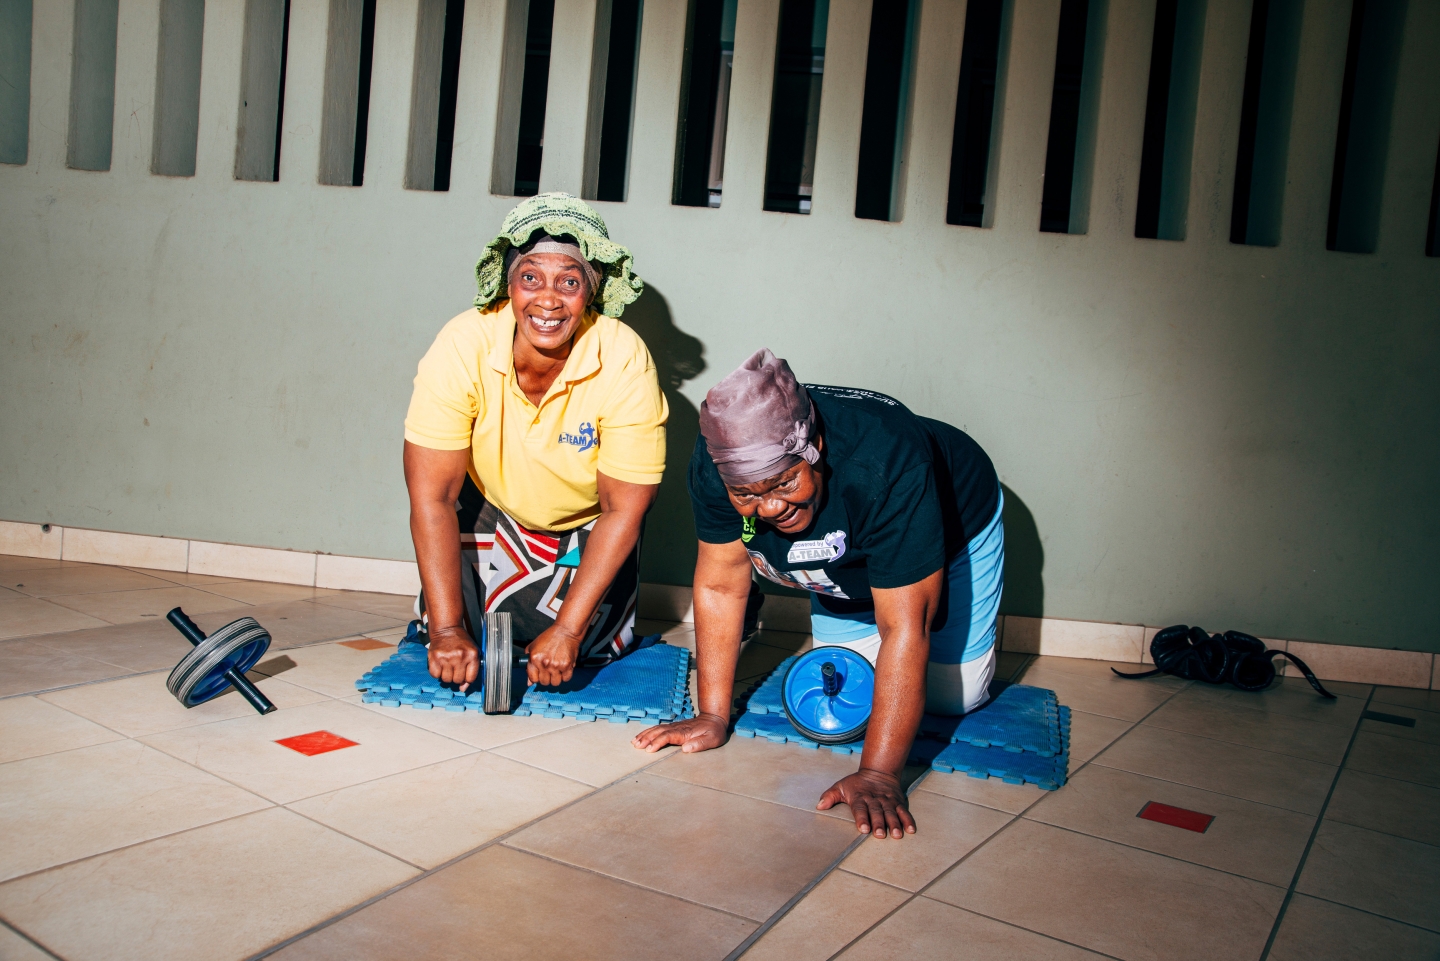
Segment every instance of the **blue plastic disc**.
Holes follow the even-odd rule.
[[[787,717],[799,733],[821,744],[840,744],[863,738],[871,714],[874,694],[874,668],[864,656],[843,647],[820,647],[799,656],[788,670],[782,682],[782,706]],[[830,688],[836,693],[826,694],[827,674]]]

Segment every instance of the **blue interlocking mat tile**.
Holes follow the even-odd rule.
[[[637,649],[620,659],[600,667],[577,668],[570,682],[557,687],[528,686],[513,714],[521,716],[569,717],[584,721],[663,723],[695,716],[688,692],[689,650],[660,642],[657,635],[639,641]],[[426,648],[420,644],[403,644],[396,653],[355,682],[363,701],[389,707],[409,706],[416,709],[483,712],[483,697],[478,682],[467,693],[437,681],[429,674]],[[524,668],[517,668],[515,690],[524,688]]]
[[[911,763],[929,764],[938,771],[967,773],[977,777],[999,777],[1011,783],[1032,783],[1051,791],[1065,783],[1068,759],[1070,709],[1058,705],[1053,691],[1022,685],[1009,685],[982,709],[960,718],[925,715],[912,752]],[[793,658],[787,658],[762,682],[741,699],[745,709],[735,723],[734,735],[818,749],[821,745],[799,733],[785,716],[781,704],[781,685]],[[864,740],[845,744],[823,746],[843,755],[863,752]]]

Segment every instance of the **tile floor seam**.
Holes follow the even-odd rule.
[[[1086,837],[1155,856],[1204,869],[1275,888],[1280,889],[1280,885],[1265,881],[1218,867],[1164,853],[1101,835],[1089,834],[1083,831],[1061,825],[1022,816],[1020,817],[1029,822],[1079,836]]]
[[[1138,776],[1146,777],[1187,788],[1204,791],[1225,797],[1256,804],[1264,804],[1269,807],[1273,807],[1283,811],[1302,815],[1308,817],[1319,817],[1316,814],[1265,802],[1255,801],[1254,799],[1232,794],[1214,787],[1202,787],[1182,781],[1175,780],[1155,774],[1148,773],[1144,774],[1124,768],[1114,767],[1109,764],[1100,763],[1101,754],[1097,754],[1089,763],[1095,763],[1108,770],[1117,771]],[[1326,765],[1322,762],[1313,761],[1303,758],[1294,758],[1312,763],[1339,769],[1339,765]],[[1253,748],[1247,745],[1232,745],[1271,754],[1277,752],[1264,752],[1263,749]],[[1116,742],[1112,741],[1111,745],[1107,745],[1107,749]],[[1280,756],[1293,757],[1289,755],[1277,755]],[[1171,732],[1175,733],[1189,733],[1187,732]],[[1221,743],[1231,743],[1229,742],[1217,742]],[[1116,741],[1120,740],[1117,736]]]
[[[943,878],[962,864],[966,862],[977,853],[981,851],[984,847],[1013,827],[1021,821],[1029,821],[1033,824],[1038,822],[1025,817],[1035,806],[1045,800],[1045,798],[1050,797],[1050,792],[1046,791],[1040,796],[1036,798],[1019,811],[1011,816],[1011,820],[1009,820],[995,831],[995,833],[983,840],[970,850],[948,867],[930,880],[931,881],[915,892],[912,898],[906,900],[906,904],[915,898],[923,898],[926,894],[927,890],[934,888]],[[1109,743],[1096,754],[1073,771],[1067,772],[1066,777],[1066,785],[1078,774],[1089,766],[1093,764],[1106,749],[1120,741],[1121,738],[1134,730],[1144,723],[1146,719],[1162,707],[1168,704],[1172,697],[1181,692],[1189,687],[1189,682],[1180,687],[1178,687],[1164,700],[1156,705],[1142,718],[1128,722],[1130,726],[1111,739]],[[1019,928],[1023,931],[1029,931],[1034,934],[1044,938],[1050,938],[1050,935],[1044,934],[1044,931],[1034,931],[1030,928],[1010,922],[1000,918],[992,918],[992,916],[978,911],[972,911],[968,908],[960,908],[960,911],[970,911],[974,915],[978,915],[982,918],[988,918],[1001,924],[1012,926],[1012,928]],[[858,940],[858,938],[846,945],[837,955],[849,948]],[[863,937],[871,930],[869,929],[859,936]],[[1089,952],[1093,950],[1089,948],[1082,948]],[[1080,948],[1084,945],[1074,945],[1074,947]],[[1054,941],[1058,941],[1058,938],[1051,938]],[[1123,718],[1117,718],[1114,720],[1123,720]],[[1106,841],[1110,839],[1096,839]],[[1094,954],[1101,954],[1097,950]],[[1073,831],[1073,833],[1079,833],[1079,831]],[[1071,944],[1067,940],[1066,944]],[[935,901],[940,899],[931,899]],[[950,903],[948,902],[939,902],[942,903]],[[895,911],[899,911],[898,907]],[[1064,788],[1059,789],[1064,791]]]
[[[289,805],[297,802],[289,802],[276,805],[325,829],[354,841],[377,852],[423,872],[425,868],[393,852],[385,850],[370,842],[355,836],[333,825],[324,822],[301,811],[295,809]],[[339,793],[334,791],[325,793]]]
[[[0,882],[1,887],[51,871],[111,855],[157,841],[172,838],[283,806],[262,797],[253,795],[265,804],[261,808],[224,817],[178,830],[131,842],[112,848],[53,864],[22,874],[7,878]]]
[[[1050,941],[1067,945],[1095,956],[1113,961],[1129,961],[1127,959],[1105,953],[1086,946],[1034,930],[966,908],[928,897],[919,893],[914,893],[903,903],[828,958],[825,961],[836,961],[847,951],[891,916],[916,899],[921,899],[988,920],[1017,931],[1022,931]]]
[[[1312,725],[1344,731],[1347,725],[1337,725],[1326,720],[1316,720],[1312,718],[1295,718],[1289,715],[1278,715],[1282,718]],[[1210,741],[1223,741],[1227,743],[1240,743],[1236,741],[1227,741],[1223,738],[1216,738],[1210,735],[1203,735],[1188,728],[1167,728],[1163,725],[1152,723],[1151,728],[1158,728],[1162,730],[1173,730],[1177,733],[1195,733],[1196,738],[1204,738]],[[1268,748],[1258,748],[1262,751],[1270,751],[1270,754],[1284,754],[1284,751],[1272,751]],[[1252,710],[1256,715],[1267,716],[1257,710]],[[1236,710],[1251,710],[1246,707],[1236,707]],[[1241,743],[1244,749],[1248,747],[1247,743]],[[1298,755],[1285,755],[1291,758]]]
[[[60,961],[67,961],[60,954],[46,947],[39,941],[9,922],[0,917],[0,926],[12,932],[18,937],[31,944],[44,953]]]
[[[502,842],[502,846],[517,854],[534,857],[562,867],[620,883],[626,886],[675,900],[752,924],[759,925],[763,923],[755,918],[740,914],[713,904],[704,903],[674,892],[646,885],[637,881],[564,860],[547,854],[526,848],[518,847]]]
[[[1008,814],[1010,819],[1003,825],[964,855],[942,871],[933,879],[916,892],[909,892],[907,898],[894,909],[854,938],[833,955],[832,959],[842,953],[893,914],[920,895],[942,877],[977,851],[995,837],[1007,829],[1016,821],[1020,819],[1020,815],[1002,811],[998,812]],[[811,882],[810,889],[816,886],[835,870],[840,869],[839,865],[870,835],[866,834],[858,837],[847,849],[840,859],[820,876]],[[796,899],[784,906],[777,914],[767,921],[766,931],[776,924],[803,899]],[[933,769],[925,772],[913,782],[906,796],[915,790],[919,790],[922,783],[933,773]],[[728,956],[724,961],[736,961],[744,951]],[[1038,798],[1023,810],[1027,810],[1044,798]],[[753,945],[758,940],[758,936],[749,943]]]
[[[652,766],[642,767],[561,805],[444,862],[351,907],[263,950],[248,957],[243,961],[260,961],[278,951],[342,920],[370,905],[378,902],[421,880],[447,868],[490,847],[502,844],[516,834],[553,816],[586,799],[591,797]]]
[[[239,718],[231,718],[214,721],[188,728],[183,728],[167,731],[158,732],[131,739],[176,760],[189,765],[204,773],[217,778],[239,789],[256,796],[275,806],[283,807],[325,795],[371,783],[402,774],[405,774],[449,760],[453,760],[479,753],[487,753],[482,749],[457,741],[453,742],[468,748],[468,750],[444,759],[394,771],[345,785],[343,787],[326,789],[310,795],[290,799],[284,802],[274,801],[252,789],[230,779],[223,775],[199,766],[183,757],[169,753],[146,743],[141,738],[187,731],[198,730],[209,725],[244,719],[244,715]],[[301,705],[306,708],[315,705]],[[436,735],[450,741],[442,735]],[[324,702],[313,702],[318,705]]]
[[[105,683],[112,681],[154,674],[167,674],[174,668],[166,668],[144,671],[134,671],[119,665],[97,658],[79,654],[70,654],[58,648],[50,648],[58,653],[115,667],[128,673],[93,679],[72,684],[4,695],[0,695],[0,700],[4,700],[74,689],[75,688]],[[282,654],[288,651],[299,650],[353,638],[359,638],[367,635],[346,634],[333,638],[326,638],[294,645],[275,651],[267,652],[267,656],[271,653]],[[13,640],[30,640],[34,643],[49,647],[41,641],[33,639],[43,637],[51,637],[55,635],[25,635],[25,636],[0,640],[0,645]],[[334,700],[344,700],[330,695],[324,695]],[[81,630],[97,630],[102,628],[87,628]],[[277,677],[281,675],[262,675],[267,677]]]
[[[811,893],[822,881],[830,875],[869,837],[868,833],[861,836],[857,830],[857,835],[845,848],[833,862],[813,878],[766,919],[753,931],[725,956],[724,961],[737,961]]]
[[[1398,742],[1402,744],[1419,745],[1429,745],[1435,747],[1440,747],[1431,743],[1417,739],[1400,737],[1372,729],[1359,730],[1358,721],[1356,734],[1365,734],[1385,738],[1392,742]],[[1392,775],[1376,775],[1380,776],[1388,776],[1396,780],[1408,780],[1403,778],[1397,778]],[[1423,783],[1421,782],[1407,782],[1411,783]],[[1372,773],[1363,771],[1360,773]]]
[[[1327,817],[1323,819],[1332,823],[1341,824],[1387,837],[1418,844],[1440,851],[1440,844],[1437,844],[1379,829],[1369,826],[1348,821],[1341,818]]]
[[[836,871],[890,888],[894,890],[905,894],[909,896],[912,892],[885,881],[867,876],[845,868],[842,863],[840,867],[836,868]]]
[[[1167,784],[1171,784],[1184,788],[1244,802],[1250,804],[1267,808],[1289,814],[1297,814],[1309,818],[1313,818],[1318,817],[1318,815],[1285,807],[1275,804],[1243,797],[1236,795],[1228,794],[1223,791],[1212,788],[1204,787],[1200,787],[1192,784],[1176,781],[1154,774],[1131,771],[1127,769],[1110,767],[1102,764],[1098,766],[1106,770],[1139,778],[1157,781]],[[1051,823],[1050,822],[1037,821],[1036,823]],[[1033,818],[1026,818],[1030,820],[1037,820]],[[1028,812],[1030,808],[1025,809]]]
[[[1232,744],[1272,754],[1334,766],[1330,762],[1318,761],[1313,757],[1291,754],[1284,751],[1257,747],[1251,744],[1211,735],[1184,728],[1171,728],[1156,724],[1148,724],[1149,728],[1194,736],[1221,743]],[[1343,725],[1326,724],[1317,722],[1319,726],[1339,730],[1344,730]]]
[[[41,694],[52,693],[112,681],[125,679],[151,673],[169,673],[165,671],[156,671],[150,672],[132,671],[129,672],[51,688],[45,688],[5,695],[0,700],[6,700],[19,697],[36,696]],[[125,670],[118,665],[113,665],[108,662],[82,655],[68,655],[74,657]]]
[[[19,695],[33,697],[37,700],[66,712],[77,718],[100,727],[115,734],[120,738],[134,741],[134,738],[99,721],[85,717],[61,705],[40,698],[36,695]],[[81,749],[80,747],[63,749],[30,756],[31,757],[46,757]],[[0,762],[0,766],[11,763],[15,760],[22,760],[26,758],[17,758],[10,761]],[[83,745],[82,747],[95,745]]]
[[[1333,905],[1416,930],[1434,934],[1440,934],[1440,928],[1429,928],[1399,919],[1391,917],[1358,907],[1310,893],[1297,892],[1303,897]]]
[[[612,784],[618,782],[610,782],[604,785],[597,786],[562,773],[544,768],[539,766],[516,758],[512,758],[506,755],[498,753],[494,748],[502,748],[514,745],[541,735],[531,735],[517,741],[505,742],[504,744],[496,745],[489,749],[478,749],[502,759],[522,765],[532,770],[542,773],[563,778],[591,789],[593,791],[598,791],[607,788]],[[644,768],[636,769],[623,777],[628,777],[639,772],[646,770],[655,763],[665,758],[661,758],[656,761],[646,765]],[[572,725],[568,727],[544,732],[544,734],[550,734],[569,729],[579,725]],[[666,757],[671,756],[667,754]]]
[[[1279,932],[1320,829],[1324,822],[1326,812],[1335,792],[1338,782],[1360,733],[1361,718],[1357,716],[1350,740],[1332,779],[1329,789],[1318,813],[1313,827],[1272,925],[1272,928],[1258,961],[1267,961]],[[1374,691],[1373,685],[1362,710],[1368,710],[1373,699]]]

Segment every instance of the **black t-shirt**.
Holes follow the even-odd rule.
[[[699,540],[726,544],[742,538],[758,572],[773,582],[818,593],[824,607],[843,613],[847,600],[869,601],[872,588],[894,588],[916,583],[940,569],[991,521],[998,503],[999,481],[990,459],[974,440],[953,426],[916,415],[893,398],[870,391],[805,384],[817,412],[818,432],[823,438],[824,487],[811,527],[793,536],[783,534],[759,519],[747,539],[742,517],[732,505],[702,437],[698,438],[689,468],[688,483]]]

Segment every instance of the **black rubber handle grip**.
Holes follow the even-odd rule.
[[[574,666],[579,667],[596,667],[603,666],[611,662],[611,658],[601,657],[590,657],[582,660]],[[528,665],[531,657],[527,654],[521,654],[516,657],[514,663],[521,666]]]
[[[275,706],[247,677],[232,669],[224,675],[229,682],[251,705],[260,714],[267,714],[276,710]],[[178,606],[167,613],[167,620],[194,646],[198,646],[206,640],[206,635]]]

